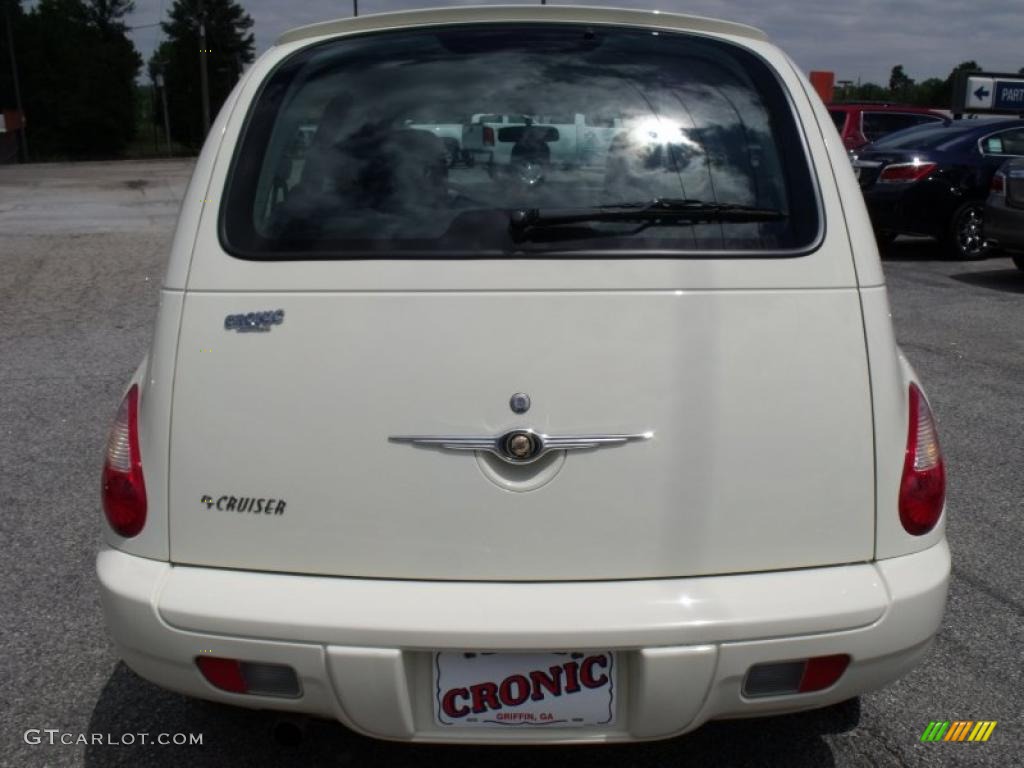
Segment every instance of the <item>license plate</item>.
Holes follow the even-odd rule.
[[[433,687],[433,708],[436,725],[447,727],[478,728],[565,728],[614,725],[616,716],[616,659],[613,651],[599,652],[490,653],[486,652],[438,652],[434,654]]]

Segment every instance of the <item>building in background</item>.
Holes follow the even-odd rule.
[[[829,71],[813,71],[809,73],[810,82],[822,100],[826,105],[832,103],[834,96],[835,76],[833,72]]]

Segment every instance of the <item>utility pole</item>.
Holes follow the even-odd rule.
[[[209,132],[210,126],[210,113],[209,90],[207,62],[208,57],[206,33],[206,22],[204,4],[203,0],[198,0],[199,32],[200,60],[200,73],[203,131],[204,139]]]
[[[354,17],[358,17],[358,0],[353,0],[353,15]]]
[[[156,76],[156,85],[161,91],[163,117],[166,142],[166,148],[168,157],[172,155],[171,142],[169,112],[167,104],[166,83],[164,73],[164,65],[161,61],[161,70]]]
[[[12,22],[10,8],[11,2],[4,2],[7,35],[15,95],[16,106],[21,124],[19,135],[23,158],[24,162],[29,162],[29,155],[26,126],[27,120],[24,112],[21,98],[20,85],[15,52]]]

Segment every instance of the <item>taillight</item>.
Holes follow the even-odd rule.
[[[912,162],[892,164],[884,167],[878,178],[878,183],[906,183],[919,181],[927,176],[937,168],[937,163],[931,162],[922,162],[916,160]]]
[[[996,173],[993,177],[990,184],[990,192],[1001,195],[1005,195],[1005,176],[1001,173]]]
[[[945,467],[938,440],[936,427],[928,402],[918,387],[912,383],[909,389],[909,428],[899,498],[899,511],[901,523],[907,532],[913,535],[922,535],[932,530],[938,522],[943,509],[945,493]]]
[[[493,128],[489,126],[483,126],[483,144],[486,146],[494,146],[495,142],[495,133]]]
[[[102,503],[108,523],[117,534],[125,538],[137,535],[142,529],[146,521],[147,501],[142,469],[138,433],[138,411],[139,391],[137,385],[133,385],[123,399],[109,434],[102,474]]]

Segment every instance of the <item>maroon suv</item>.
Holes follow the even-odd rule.
[[[948,119],[943,113],[927,108],[884,103],[841,103],[828,105],[828,110],[847,150],[855,149],[896,131],[929,122],[940,122]]]

